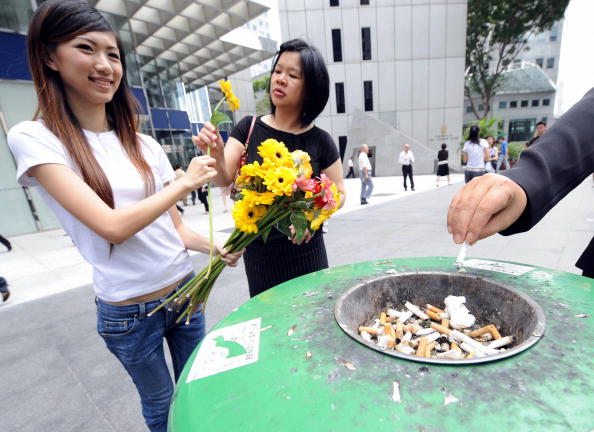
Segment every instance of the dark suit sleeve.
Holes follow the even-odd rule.
[[[523,152],[516,166],[502,174],[520,185],[526,193],[528,200],[526,209],[517,221],[500,234],[507,235],[527,231],[542,219],[552,207],[576,187],[588,176],[594,172],[594,89],[592,89],[565,114],[541,137],[531,146]]]

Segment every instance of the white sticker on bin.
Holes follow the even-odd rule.
[[[256,362],[258,358],[260,335],[261,318],[251,320],[215,330],[205,336],[189,372],[186,383]]]
[[[532,267],[515,264],[485,260],[477,259],[470,259],[463,262],[463,267],[467,267],[503,273],[520,276],[534,269],[534,267]]]

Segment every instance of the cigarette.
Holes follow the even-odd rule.
[[[462,342],[464,342],[476,350],[488,355],[496,354],[499,352],[494,349],[489,348],[476,341],[470,337],[462,333],[457,330],[451,330],[451,336]]]
[[[441,353],[437,353],[436,357],[438,358],[455,359],[459,359],[464,357],[464,355],[461,350],[453,350],[454,349]]]
[[[414,314],[423,320],[427,320],[430,318],[416,306],[407,301],[405,304],[405,307]]]
[[[418,324],[414,323],[413,324],[409,324],[404,326],[404,331],[406,332],[410,332],[414,334],[416,334],[421,328]]]
[[[422,328],[418,330],[417,330],[415,334],[415,335],[420,336],[425,336],[431,334],[435,332],[435,329],[431,328]]]
[[[436,307],[430,304],[426,304],[426,309],[433,312],[438,313],[444,313],[444,311],[443,310]]]
[[[427,338],[425,337],[421,337],[416,351],[416,355],[422,357],[424,357],[427,346]]]
[[[458,255],[456,259],[455,265],[457,269],[461,269],[463,265],[465,258],[467,250],[468,244],[467,242],[464,242],[461,247]]]
[[[359,327],[359,333],[361,333],[365,332],[371,335],[376,335],[376,337],[378,333],[378,329],[371,327]]]
[[[436,321],[440,321],[442,318],[441,314],[427,309],[426,312],[426,313],[431,319]]]
[[[395,339],[387,335],[382,335],[384,336],[379,337],[377,346],[381,349],[389,348],[393,348],[395,344]]]
[[[426,336],[429,343],[435,341],[441,337],[442,336],[439,332],[435,332],[431,334]]]
[[[389,323],[393,323],[395,320],[395,318],[389,316],[387,317],[386,318],[386,322]]]
[[[452,334],[452,330],[451,330],[448,328],[443,326],[436,323],[431,323],[429,327],[443,334],[450,335]]]
[[[449,328],[450,324],[450,320],[446,318],[443,318],[441,321],[441,325],[446,328]]]
[[[395,349],[399,352],[404,354],[411,355],[415,353],[415,350],[411,347],[407,345],[399,344],[400,345],[396,345]]]
[[[424,357],[429,358],[431,355],[431,353],[435,346],[435,341],[434,341],[426,345],[425,353]]]
[[[381,312],[380,317],[380,323],[382,324],[386,324],[386,314],[385,312]]]
[[[486,346],[489,348],[496,349],[510,344],[514,342],[516,339],[515,335],[510,335],[512,336],[506,336],[495,340]]]
[[[473,347],[464,342],[463,341],[460,345],[460,346],[463,350],[467,352],[474,357],[483,357],[486,355]]]
[[[387,310],[387,314],[388,316],[393,318],[397,318],[400,316],[401,312],[399,312],[393,309],[389,308]]]
[[[394,329],[391,324],[387,323],[385,324],[384,325],[384,331],[385,335],[387,335],[393,338],[395,338],[395,333]]]
[[[363,330],[360,334],[363,339],[369,342],[373,341],[372,340],[371,336],[368,332],[364,331]]]
[[[396,324],[395,334],[398,339],[402,339],[404,334],[403,327],[404,327],[402,322],[401,321],[397,321]]]
[[[412,317],[413,313],[409,311],[404,311],[406,312],[401,313],[398,319],[400,321],[405,322]]]
[[[402,344],[403,343],[407,343],[407,342],[411,341],[412,337],[412,333],[407,331],[401,339]]]
[[[492,324],[488,324],[488,325],[474,331],[468,333],[467,335],[473,338],[475,338],[481,336],[486,333],[490,333],[494,339],[501,339],[501,336],[496,327]]]

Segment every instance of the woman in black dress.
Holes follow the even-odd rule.
[[[449,170],[448,159],[449,155],[447,149],[446,151],[447,145],[443,142],[437,156],[438,160],[438,164],[436,182],[436,187],[440,186],[439,185],[439,180],[441,176],[447,176],[448,185],[452,184],[450,182]]]
[[[323,111],[329,96],[329,77],[323,58],[317,49],[297,38],[282,44],[273,64],[269,88],[269,92],[272,110],[271,114],[256,118],[248,146],[248,163],[263,160],[257,153],[257,148],[263,140],[273,138],[284,143],[290,152],[299,149],[309,153],[314,177],[324,173],[333,180],[342,196],[340,204],[344,203],[345,192],[342,174],[343,170],[336,144],[328,133],[313,125],[313,121]],[[273,230],[265,243],[258,239],[248,246],[244,258],[250,293],[252,297],[276,285],[296,277],[329,267],[322,231],[307,236],[301,245],[293,238],[288,240],[280,231]],[[248,116],[239,121],[231,133],[226,145],[222,141],[220,134],[210,123],[206,123],[197,137],[192,137],[195,143],[204,153],[209,145],[213,156],[217,162],[215,183],[220,186],[226,186],[232,183],[252,124],[252,117]]]

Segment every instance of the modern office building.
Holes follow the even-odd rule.
[[[234,114],[238,117],[255,111],[249,67],[271,57],[276,50],[277,42],[261,36],[239,37],[231,32],[269,10],[271,0],[87,0],[90,4],[102,12],[119,33],[127,53],[128,77],[134,93],[142,109],[141,131],[153,136],[161,143],[172,163],[185,164],[197,153],[189,138],[211,114],[211,101],[208,86],[225,77],[237,77],[234,88],[242,103],[242,109]],[[37,102],[27,63],[25,35],[32,12],[43,0],[3,0],[0,12],[0,44],[3,58],[0,64],[0,174],[0,234],[13,235],[57,227],[58,223],[51,212],[33,189],[24,188],[16,183],[16,167],[6,143],[6,134],[9,128],[21,121],[31,119],[36,108]],[[217,100],[221,97],[215,91],[214,95]]]
[[[330,133],[339,147],[343,160],[356,153],[359,146],[364,143],[369,144],[373,155],[371,159],[375,175],[380,176],[402,174],[397,159],[404,143],[410,143],[416,157],[415,172],[433,173],[435,155],[443,142],[451,149],[457,148],[461,138],[464,105],[463,96],[467,0],[279,0],[282,40],[302,38],[320,49],[328,65],[331,83],[329,104],[315,123]],[[452,157],[452,166],[460,163]]]

